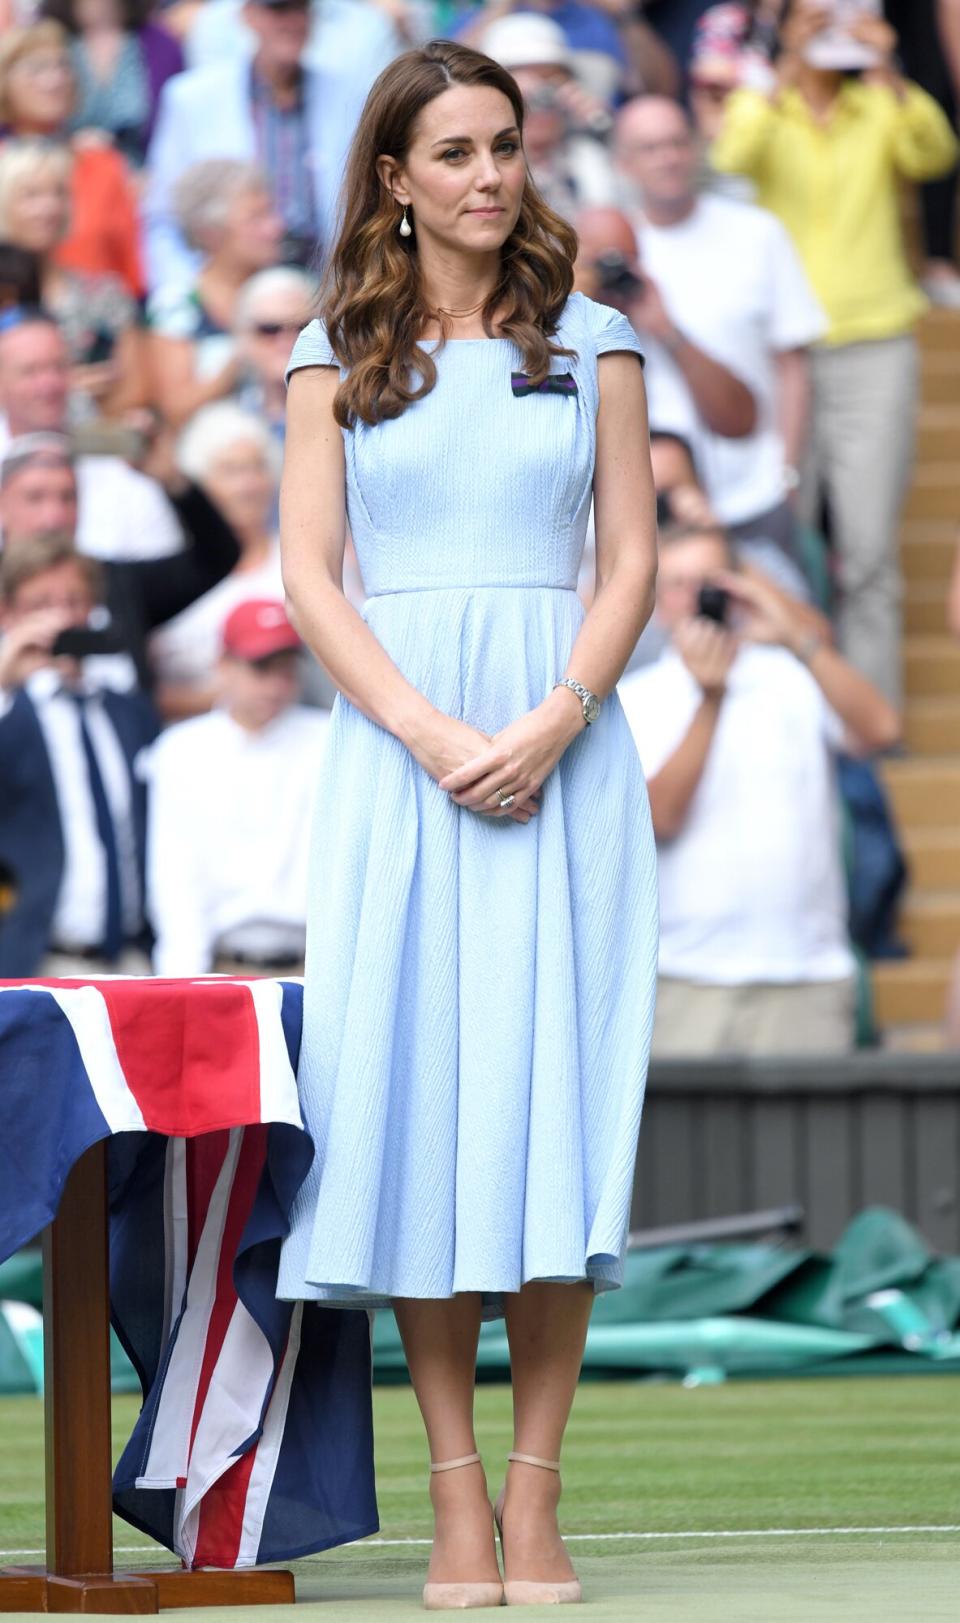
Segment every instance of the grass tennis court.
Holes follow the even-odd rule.
[[[819,1619],[955,1623],[960,1612],[960,1378],[944,1376],[747,1383],[687,1390],[675,1385],[585,1383],[580,1390],[565,1460],[564,1524],[584,1585],[589,1615],[613,1623],[819,1623]],[[428,1546],[390,1541],[429,1539],[424,1447],[410,1391],[388,1387],[375,1392],[382,1539],[298,1563],[300,1605],[330,1623],[421,1618],[418,1600]],[[41,1404],[33,1399],[6,1399],[0,1406],[0,1558],[24,1560],[43,1545]],[[493,1486],[510,1443],[508,1390],[488,1385],[478,1391],[479,1438]],[[152,1546],[124,1523],[115,1524],[121,1563],[135,1565]],[[136,1409],[132,1399],[117,1399],[114,1406],[116,1446],[123,1443]],[[221,1620],[236,1613],[201,1610],[176,1615]],[[667,1534],[662,1538],[611,1538],[612,1534]],[[530,1608],[531,1622],[554,1609]]]

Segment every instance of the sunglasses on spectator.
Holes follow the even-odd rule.
[[[298,335],[304,323],[295,321],[277,322],[262,321],[254,323],[253,330],[257,335],[265,337],[276,337],[282,335]]]
[[[725,101],[735,87],[733,84],[693,78],[691,81],[692,87],[697,93],[719,103]]]

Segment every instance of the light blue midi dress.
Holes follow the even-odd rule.
[[[540,811],[526,826],[457,806],[395,737],[338,695],[327,736],[313,827],[302,1045],[298,1074],[302,1108],[317,1149],[282,1249],[278,1295],[342,1306],[382,1306],[392,1297],[434,1298],[479,1291],[487,1318],[528,1280],[593,1281],[597,1290],[620,1284],[655,999],[657,928],[655,851],[643,770],[615,692],[567,750],[543,786]],[[584,611],[575,589],[588,518],[595,461],[599,354],[641,350],[628,322],[610,309],[573,293],[556,334],[577,356],[552,358],[551,372],[573,376],[562,392],[514,393],[523,357],[510,339],[451,339],[437,356],[437,386],[396,419],[344,431],[348,518],[367,595],[362,617],[404,676],[438,708],[491,735],[538,704],[565,672]],[[299,334],[289,369],[337,363],[319,321]]]

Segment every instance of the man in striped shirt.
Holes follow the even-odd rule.
[[[290,263],[308,263],[319,243],[321,251],[330,246],[336,226],[336,206],[347,150],[372,78],[382,64],[382,52],[338,54],[310,67],[303,60],[310,22],[308,0],[246,0],[241,18],[256,40],[253,58],[241,54],[173,77],[164,86],[146,168],[150,179],[144,207],[149,289],[191,286],[199,264],[181,235],[172,208],[173,186],[186,169],[204,159],[232,157],[257,163],[268,175],[273,196],[285,226],[284,258]]]

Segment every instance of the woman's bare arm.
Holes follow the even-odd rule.
[[[232,357],[210,378],[197,377],[195,346],[192,341],[154,333],[149,335],[149,363],[153,396],[163,417],[175,428],[182,427],[201,407],[227,397],[236,386],[239,371],[236,357]]]
[[[368,717],[408,743],[412,730],[425,724],[434,707],[401,674],[361,616],[342,594],[342,567],[346,536],[345,465],[342,433],[331,411],[340,376],[334,367],[310,367],[293,373],[288,394],[284,466],[280,497],[281,572],[292,619],[338,689]]]

